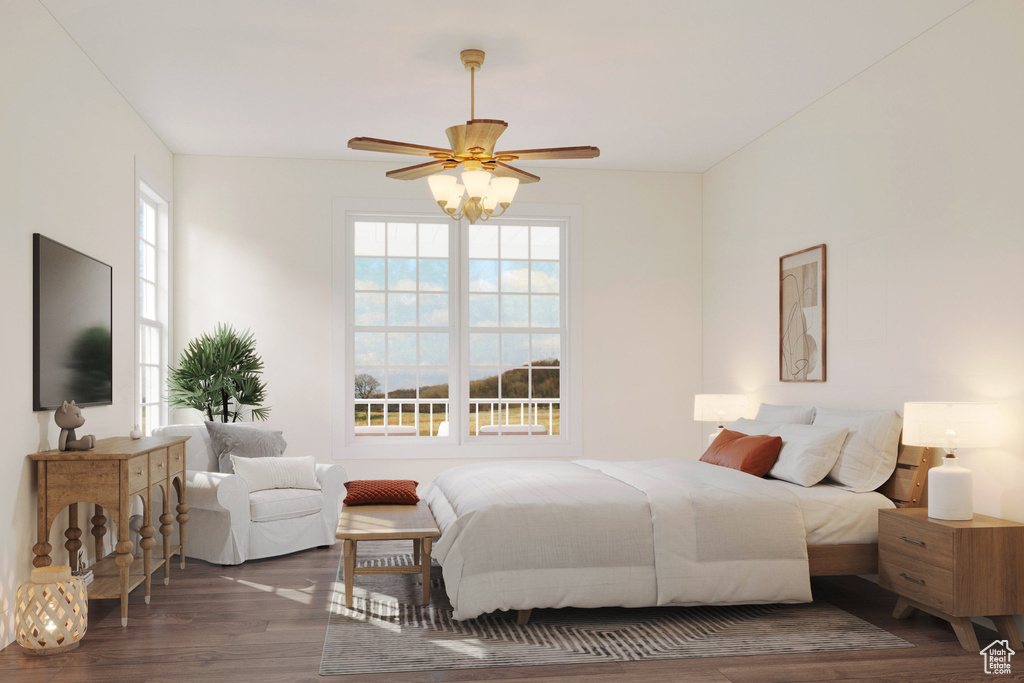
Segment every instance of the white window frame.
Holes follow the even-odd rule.
[[[135,359],[134,384],[134,405],[135,423],[148,435],[155,426],[169,424],[169,411],[166,392],[167,368],[170,362],[171,318],[171,193],[136,159],[135,196],[135,215],[133,235],[133,249],[135,256],[135,314],[134,337]],[[143,201],[156,209],[156,283],[156,318],[143,318],[140,296],[142,284],[140,257],[140,244],[143,240],[140,233],[141,209]],[[156,424],[151,421],[144,425],[142,419],[142,383],[141,376],[143,368],[140,335],[144,327],[158,329],[159,348],[157,361],[159,390],[155,401],[150,396],[144,405],[155,410]]]
[[[348,348],[349,305],[353,257],[347,233],[349,220],[354,216],[378,215],[398,218],[403,216],[437,222],[440,217],[436,203],[426,200],[381,200],[335,197],[333,204],[332,256],[333,268],[332,301],[332,399],[335,406],[332,429],[333,459],[506,458],[570,458],[582,456],[583,366],[582,327],[582,208],[577,205],[536,205],[515,202],[505,223],[526,224],[535,219],[544,222],[548,219],[562,222],[565,253],[561,274],[566,332],[562,340],[560,434],[545,437],[502,436],[470,437],[469,432],[469,400],[464,387],[468,386],[468,330],[462,324],[468,297],[461,285],[467,265],[464,222],[451,223],[458,239],[451,240],[451,271],[449,292],[456,303],[449,312],[453,335],[450,350],[460,356],[453,360],[449,388],[450,412],[458,416],[448,437],[355,437],[350,418],[354,410],[352,349]]]

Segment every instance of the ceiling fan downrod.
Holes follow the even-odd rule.
[[[471,72],[471,115],[470,120],[475,119],[475,72],[481,68],[485,58],[484,51],[477,49],[467,49],[460,52],[460,58],[465,68]]]

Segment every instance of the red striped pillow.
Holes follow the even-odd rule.
[[[345,483],[347,494],[342,503],[349,506],[389,504],[405,504],[414,505],[418,503],[419,499],[416,492],[418,482],[410,480],[353,480]]]

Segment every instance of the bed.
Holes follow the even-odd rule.
[[[810,602],[810,576],[875,573],[877,569],[877,509],[918,505],[928,464],[927,449],[899,445],[895,470],[875,492],[851,492],[834,483],[803,486],[681,457],[619,462],[584,460],[494,462],[457,467],[443,472],[422,491],[443,534],[434,549],[457,620],[499,610],[516,611],[522,624],[536,608]]]

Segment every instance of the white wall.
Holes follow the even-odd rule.
[[[978,0],[704,174],[704,391],[750,393],[762,401],[845,407],[900,407],[908,400],[995,400],[1001,403],[1002,448],[961,452],[963,463],[975,473],[975,511],[1024,522],[1024,274],[1024,137],[1021,114],[1024,109],[1024,4],[1015,0]],[[783,384],[778,381],[778,257],[823,242],[828,244],[828,381],[823,384]]]
[[[330,346],[332,197],[430,199],[426,183],[389,180],[384,173],[402,163],[349,162],[189,156],[175,156],[175,348],[178,353],[191,338],[223,321],[254,330],[266,367],[272,424],[284,429],[290,454],[310,454],[330,462],[332,416],[342,406],[332,404],[330,372]],[[557,170],[536,167],[542,182],[521,188],[516,201],[583,206],[584,355],[584,457],[630,459],[681,453],[697,456],[701,427],[690,418],[692,396],[700,385],[700,179],[698,175]],[[344,460],[342,444],[333,444],[351,478],[413,478],[425,483],[441,470],[467,460]],[[197,421],[195,411],[179,411],[176,421]]]
[[[17,585],[30,577],[36,533],[35,469],[25,454],[55,448],[59,429],[53,424],[53,412],[32,412],[32,233],[39,232],[110,264],[113,268],[114,405],[85,409],[85,432],[101,437],[126,434],[133,424],[134,368],[134,281],[135,161],[137,157],[168,186],[172,179],[172,155],[36,0],[5,0],[0,25],[0,173],[0,289],[3,293],[1,351],[4,390],[0,391],[0,413],[3,417],[3,444],[0,456],[0,613],[0,648],[13,641],[13,605]],[[66,562],[62,528],[55,522],[51,540],[55,564]]]

